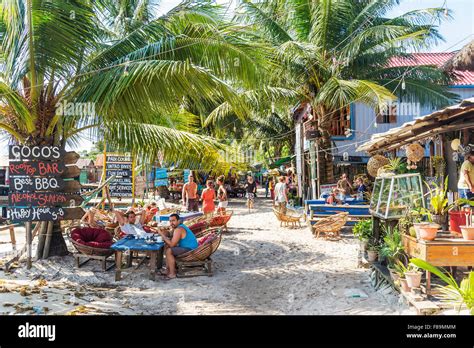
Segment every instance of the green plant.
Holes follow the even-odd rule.
[[[372,220],[370,219],[364,219],[366,220],[361,220],[354,225],[353,230],[353,234],[361,241],[367,241],[372,237],[373,227]]]
[[[470,272],[467,278],[463,279],[459,285],[458,284],[451,274],[445,274],[446,270],[438,268],[421,259],[414,258],[409,261],[418,267],[434,274],[447,284],[447,285],[440,288],[440,294],[443,301],[458,307],[459,311],[464,303],[472,316],[474,313],[474,272]]]
[[[385,235],[383,239],[383,244],[380,249],[380,254],[387,259],[389,267],[393,267],[399,259],[402,254],[403,256],[404,250],[401,235],[399,231],[398,227],[388,228],[388,226],[385,230]]]
[[[407,211],[406,215],[399,219],[398,225],[400,233],[405,234],[410,234],[409,230],[413,225],[414,223],[418,223],[422,221],[422,219],[423,215],[421,214],[419,209],[415,209],[413,210]]]
[[[432,156],[431,159],[431,163],[435,170],[435,177],[438,178],[442,177],[444,174],[446,163],[445,159],[441,156]]]
[[[444,185],[440,185],[433,183],[434,188],[431,188],[429,184],[425,180],[425,185],[427,186],[430,197],[430,213],[434,215],[443,215],[449,210],[447,194],[448,190],[448,178],[447,176],[444,182]]]
[[[393,264],[395,265],[393,266],[397,274],[398,273],[401,279],[405,277],[405,273],[409,271],[407,267],[406,267],[402,261],[398,260],[397,263]]]
[[[449,206],[449,210],[454,210],[459,211],[462,206],[466,206],[467,205],[471,207],[474,207],[474,200],[471,200],[463,198],[458,198],[454,203]]]

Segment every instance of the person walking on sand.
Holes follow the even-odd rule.
[[[218,213],[225,214],[226,209],[228,205],[228,200],[227,191],[224,185],[225,180],[224,176],[220,176],[219,178],[218,176],[217,182],[219,186],[218,190],[217,197],[219,201],[217,211]]]
[[[269,179],[269,185],[270,197],[272,201],[273,205],[274,204],[275,198],[275,184],[274,179],[275,178],[271,177]]]
[[[257,190],[257,186],[252,176],[248,175],[247,182],[245,188],[246,188],[247,202],[247,206],[249,210],[253,209],[255,196]]]
[[[194,181],[194,177],[191,173],[188,178],[188,182],[183,186],[182,194],[183,204],[189,212],[190,211],[199,211],[198,202],[198,197],[197,193],[198,189],[197,185]]]
[[[281,213],[286,214],[286,208],[288,200],[287,194],[286,177],[284,176],[280,176],[279,178],[279,182],[276,184],[275,189],[275,203],[277,203],[273,205],[278,205],[279,209]]]
[[[212,181],[208,180],[206,183],[206,189],[204,189],[201,195],[201,199],[203,203],[202,208],[202,210],[205,215],[210,214],[212,214],[215,210],[215,205],[214,200],[216,199],[215,192]]]

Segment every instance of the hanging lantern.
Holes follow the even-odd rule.
[[[457,151],[459,150],[459,146],[461,145],[460,139],[455,139],[451,141],[451,148],[453,151]]]
[[[408,168],[415,169],[417,168],[416,163],[420,161],[424,156],[424,148],[418,143],[414,143],[409,145],[408,145],[406,149],[406,154],[407,158]],[[414,163],[411,165],[409,164]]]
[[[389,160],[385,157],[381,155],[376,155],[372,157],[368,160],[367,166],[367,170],[369,174],[373,177],[377,177],[377,175],[378,169],[388,164],[389,164]]]

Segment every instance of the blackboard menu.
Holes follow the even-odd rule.
[[[133,196],[133,177],[134,179],[133,160],[131,156],[112,154],[106,154],[106,160],[105,164],[106,174],[106,178],[110,178],[110,177],[115,175],[116,177],[109,185],[110,196],[113,197],[124,197],[124,198]]]
[[[84,200],[77,193],[81,187],[80,183],[73,179],[80,171],[74,164],[80,156],[74,152],[66,152],[57,146],[31,146],[11,145],[9,149],[9,166],[10,180],[9,185],[10,189],[8,203],[10,221],[54,221],[64,219],[74,219],[82,217],[83,210],[77,206]]]

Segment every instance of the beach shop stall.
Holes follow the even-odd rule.
[[[373,284],[377,286],[382,281],[388,281],[401,291],[405,298],[421,311],[420,307],[415,300],[432,301],[424,304],[432,310],[437,306],[435,298],[431,297],[432,273],[437,271],[433,266],[447,268],[453,277],[459,276],[458,282],[462,280],[462,272],[458,272],[460,267],[465,271],[474,265],[474,232],[472,216],[473,201],[458,199],[457,184],[460,175],[459,169],[474,142],[474,97],[463,101],[459,104],[442,109],[392,129],[387,132],[373,135],[371,140],[359,147],[357,151],[366,151],[379,163],[370,208],[374,223],[368,226],[365,239],[368,241],[367,260],[371,262]],[[423,171],[419,166],[428,151],[430,156],[428,160],[432,169]],[[445,161],[441,168],[436,168],[438,157],[442,157]],[[387,165],[389,156],[393,156],[388,167]],[[435,282],[441,284],[440,278],[435,278]]]

